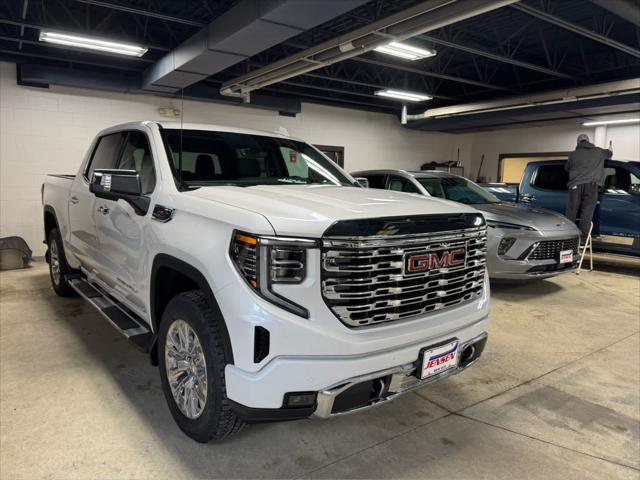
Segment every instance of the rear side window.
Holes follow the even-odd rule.
[[[410,181],[400,177],[394,176],[390,176],[387,185],[387,189],[390,190],[408,193],[418,193],[417,189]]]
[[[640,191],[640,179],[630,171],[624,168],[616,167],[605,167],[605,177],[604,188],[606,193],[621,194],[635,193]]]
[[[365,176],[363,174],[363,177],[368,179],[370,188],[383,189],[385,188],[385,175],[383,174],[369,174]]]
[[[86,177],[89,181],[92,177],[94,170],[99,169],[107,169],[114,168],[117,160],[117,156],[120,150],[125,134],[126,133],[120,132],[112,134],[106,135],[99,139],[86,173]]]
[[[567,184],[569,180],[568,172],[565,169],[563,164],[558,165],[545,165],[539,166],[534,181],[534,186],[545,190],[562,191],[567,190]]]

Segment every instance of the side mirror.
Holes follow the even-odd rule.
[[[115,201],[122,199],[129,202],[139,215],[143,215],[147,213],[149,207],[150,201],[148,197],[143,196],[141,184],[138,173],[134,170],[100,169],[96,169],[93,173],[89,189],[96,197]]]
[[[368,179],[364,177],[355,177],[357,184],[364,188],[369,188],[370,186]]]
[[[640,195],[640,184],[632,184],[629,190],[629,193],[632,195]]]

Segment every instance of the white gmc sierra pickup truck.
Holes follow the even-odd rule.
[[[206,125],[147,122],[128,123],[104,130],[95,138],[76,176],[50,175],[43,187],[44,225],[52,285],[58,296],[80,295],[159,366],[163,390],[174,420],[187,435],[200,442],[221,439],[237,431],[246,423],[333,416],[365,409],[469,367],[480,357],[487,338],[489,289],[485,266],[486,236],[484,217],[467,206],[433,198],[364,188],[314,147],[285,135]]]

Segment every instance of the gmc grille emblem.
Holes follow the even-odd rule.
[[[466,251],[464,247],[452,250],[446,250],[438,252],[415,254],[406,254],[404,261],[405,273],[418,273],[438,269],[463,265],[466,259]]]

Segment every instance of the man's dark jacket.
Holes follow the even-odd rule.
[[[603,149],[598,147],[587,141],[583,141],[579,143],[574,151],[570,153],[565,168],[569,173],[568,189],[581,184],[595,183],[600,186],[604,186],[604,161],[612,156],[611,150]]]

